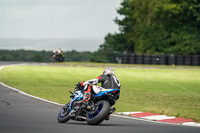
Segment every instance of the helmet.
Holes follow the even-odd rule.
[[[110,74],[115,75],[115,72],[113,68],[106,68],[103,73],[103,75],[109,75]]]

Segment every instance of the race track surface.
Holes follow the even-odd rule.
[[[200,128],[196,127],[177,125],[165,124],[150,122],[146,121],[123,118],[112,116],[109,121],[105,121],[97,126],[89,126],[86,122],[70,121],[66,123],[62,124],[57,122],[57,115],[62,106],[55,105],[26,96],[20,93],[3,86],[0,83],[0,133],[65,133],[63,132],[70,133],[128,133],[200,133]],[[0,66],[2,65],[0,62]]]

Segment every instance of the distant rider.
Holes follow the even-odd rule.
[[[52,59],[54,59],[60,62],[63,62],[65,57],[62,50],[60,49],[62,48],[58,48],[57,52],[56,50],[53,50],[52,55]]]
[[[53,49],[52,55],[52,59],[55,59],[56,55],[56,52],[58,51],[54,50]]]
[[[58,55],[62,55],[63,54],[63,50],[62,52],[61,48],[60,49],[59,47],[57,51]]]

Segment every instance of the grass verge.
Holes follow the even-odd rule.
[[[199,122],[200,120],[200,69],[152,69],[136,68],[136,69],[120,67],[111,66],[115,68],[116,74],[121,82],[121,93],[120,98],[116,106],[118,112],[125,111],[148,111],[156,113],[164,114],[169,116],[173,116],[189,118]],[[70,100],[68,91],[74,89],[74,84],[80,81],[95,78],[101,74],[105,70],[101,67],[92,66],[94,67],[84,67],[79,64],[79,66],[75,67],[34,66],[8,66],[3,68],[0,72],[0,81],[6,84],[16,88],[33,95],[56,102],[65,104]],[[107,63],[102,65],[108,65]]]
[[[108,63],[101,63],[85,62],[62,62],[60,63],[51,63],[52,65],[65,66],[78,67],[76,66],[83,67],[107,67],[124,68],[142,68],[153,69],[151,68],[156,69],[200,69],[200,66],[188,66],[172,65],[149,65],[133,64],[124,64]]]

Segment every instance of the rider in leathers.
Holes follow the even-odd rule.
[[[103,74],[98,77],[95,79],[89,80],[85,82],[83,81],[78,83],[79,86],[83,88],[84,88],[84,93],[83,100],[80,101],[75,104],[78,105],[85,103],[90,100],[91,96],[91,94],[92,92],[96,94],[97,94],[103,90],[106,89],[120,89],[121,86],[119,81],[117,77],[116,78],[114,69],[110,68],[106,68],[103,73]],[[101,87],[96,87],[96,86],[94,87],[93,85],[99,84],[97,83],[101,83]],[[108,118],[106,119],[109,119],[109,115]],[[88,108],[90,107],[89,105]]]

